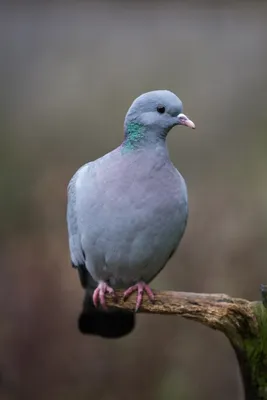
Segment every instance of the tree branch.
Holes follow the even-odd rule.
[[[266,297],[267,287],[262,285],[261,290],[262,292],[263,302],[251,302],[247,300],[238,298],[233,298],[224,294],[201,294],[181,292],[165,291],[154,291],[155,295],[155,301],[153,304],[145,297],[141,307],[138,312],[160,314],[179,315],[185,318],[197,321],[213,329],[219,330],[225,334],[229,340],[236,354],[239,364],[243,380],[246,400],[267,400],[267,318]],[[116,293],[119,301],[115,304],[112,298],[107,295],[107,305],[113,308],[118,308],[131,311],[135,310],[136,295],[132,294],[126,302],[123,301],[123,291],[119,289]]]

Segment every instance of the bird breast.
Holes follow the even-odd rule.
[[[90,272],[95,280],[107,280],[115,286],[127,286],[139,280],[150,281],[165,264],[183,236],[187,218],[187,195],[185,183],[182,177],[170,162],[158,163],[151,163],[147,162],[142,165],[136,161],[131,165],[127,164],[127,168],[123,170],[123,165],[118,166],[115,162],[107,168],[95,169],[90,178],[82,181],[83,192],[77,198],[78,203],[77,208],[81,214],[77,216],[82,239],[82,245]]]

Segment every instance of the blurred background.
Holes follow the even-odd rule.
[[[267,4],[255,1],[219,3],[215,6],[199,2],[131,1],[45,3],[1,7],[0,22],[0,163],[1,167],[0,282],[0,399],[80,399],[119,400],[126,399],[241,400],[243,396],[237,362],[227,339],[220,333],[177,317],[139,315],[137,326],[133,334],[120,340],[112,341],[81,335],[75,327],[83,296],[76,272],[70,265],[65,218],[67,183],[79,166],[102,155],[119,145],[123,137],[123,122],[126,111],[135,97],[146,91],[165,88],[176,92],[184,103],[184,111],[196,124],[198,130],[174,129],[167,139],[172,159],[187,181],[189,196],[190,216],[186,233],[178,252],[151,286],[155,288],[202,292],[224,292],[230,295],[254,300],[259,299],[259,284],[267,281],[267,156],[266,115],[267,99]]]

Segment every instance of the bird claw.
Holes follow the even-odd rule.
[[[99,302],[101,304],[102,308],[106,310],[107,308],[105,297],[106,293],[110,294],[113,298],[115,302],[117,299],[114,289],[109,286],[104,282],[100,282],[98,286],[94,291],[93,296],[93,304],[97,307]]]
[[[154,294],[148,285],[143,282],[140,282],[130,287],[124,292],[123,297],[124,302],[133,292],[137,291],[137,297],[135,311],[137,312],[141,305],[143,298],[144,291],[145,291],[149,299],[153,304],[155,299],[155,298]]]

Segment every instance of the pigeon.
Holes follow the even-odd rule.
[[[182,125],[195,129],[195,124],[184,114],[181,100],[169,90],[155,90],[141,95],[134,100],[126,115],[124,125],[124,139],[120,146],[103,156],[82,166],[71,179],[68,186],[67,203],[67,221],[70,253],[72,266],[78,270],[81,284],[85,291],[83,310],[79,317],[78,326],[81,333],[95,335],[106,338],[119,338],[131,332],[135,325],[135,313],[106,306],[105,297],[107,293],[116,300],[115,289],[124,289],[124,299],[136,292],[136,311],[138,311],[145,293],[152,302],[155,295],[148,285],[165,266],[176,250],[184,234],[188,217],[188,201],[186,184],[182,176],[171,162],[166,143],[167,134],[175,125]]]

